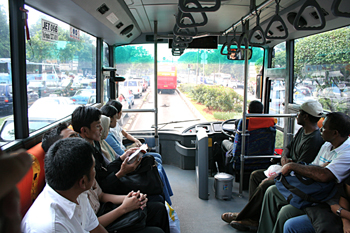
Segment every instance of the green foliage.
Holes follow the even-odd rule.
[[[213,115],[215,119],[224,121],[230,119],[235,119],[240,118],[242,117],[242,113],[232,112],[214,112]]]
[[[282,132],[278,130],[276,131],[276,135],[275,148],[283,148],[283,142],[284,136],[283,132]]]
[[[242,108],[243,98],[232,89],[230,88],[219,86],[195,85],[182,84],[180,86],[180,90],[189,93],[192,99],[199,103],[203,104],[211,110],[223,111],[227,111],[242,112]]]
[[[6,12],[3,6],[0,5],[0,57],[3,58],[9,58],[10,56],[10,46],[9,29],[9,25],[8,25]]]

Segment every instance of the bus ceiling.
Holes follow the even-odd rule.
[[[164,38],[162,42],[168,42],[168,38],[177,39],[178,47],[183,47],[183,43],[188,42],[190,38],[197,38],[207,36],[219,36],[218,44],[222,44],[227,40],[226,33],[231,40],[233,33],[233,29],[237,28],[237,37],[242,34],[242,21],[249,20],[247,28],[251,30],[246,33],[248,38],[249,32],[255,31],[255,35],[250,35],[250,43],[270,48],[284,40],[294,39],[329,30],[335,27],[342,27],[350,24],[350,12],[342,12],[342,9],[350,9],[350,1],[342,0],[257,0],[253,1],[229,0],[181,0],[180,6],[178,0],[98,0],[62,0],[58,1],[34,0],[26,0],[27,4],[93,35],[101,38],[110,45],[117,45],[143,43],[153,43],[153,38],[149,36],[154,34],[154,21],[158,22],[157,30],[159,38]],[[186,33],[180,36],[173,35],[182,32]],[[174,25],[181,28],[174,31]],[[261,43],[265,36],[266,44]],[[191,33],[195,28],[196,34]],[[257,21],[257,12],[259,16]]]

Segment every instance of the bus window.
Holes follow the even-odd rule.
[[[218,49],[187,49],[182,56],[173,56],[167,44],[158,43],[157,83],[155,92],[153,61],[154,45],[133,45],[116,47],[114,53],[117,71],[118,74],[126,78],[125,82],[119,85],[119,89],[122,94],[132,90],[134,97],[134,105],[129,105],[133,109],[154,109],[154,94],[158,91],[158,118],[159,128],[175,130],[180,132],[196,123],[221,120],[242,117],[242,107],[244,78],[244,61],[234,60],[228,60],[226,56],[220,55],[221,44]],[[130,112],[123,117],[125,130],[140,130],[151,129],[154,124],[154,114]],[[249,61],[249,78],[248,83],[249,89],[248,100],[256,99],[254,91],[256,87],[256,76],[262,67],[264,50],[260,48],[252,48],[252,57]],[[141,93],[135,80],[141,80],[142,84],[146,86]],[[192,101],[197,107],[187,107],[187,103]],[[199,108],[199,111],[190,108]]]
[[[271,80],[270,93],[269,113],[272,114],[283,114],[285,106],[284,107],[285,95],[285,81],[283,80]],[[277,125],[283,127],[284,127],[284,118],[278,118],[278,120]]]
[[[103,41],[103,46],[102,65],[105,67],[110,67],[109,62],[109,54],[108,45],[104,42]]]
[[[293,97],[295,103],[300,103],[310,99],[314,99],[318,100],[326,111],[340,111],[350,115],[350,70],[349,65],[350,55],[349,50],[350,42],[343,38],[349,38],[350,34],[350,27],[346,27],[334,30],[296,40],[295,45],[294,65],[295,81],[294,93]]]
[[[8,5],[8,1],[0,0],[0,19],[2,26],[0,38],[1,37],[0,45],[1,43],[0,56],[0,125],[4,122],[4,118],[12,114],[13,110],[12,91],[12,87],[11,83],[12,81],[11,77],[10,58],[10,39],[9,30]]]
[[[283,42],[277,45],[273,48],[272,66],[271,68],[285,68],[286,66],[286,42]]]

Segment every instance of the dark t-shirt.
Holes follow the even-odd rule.
[[[287,147],[290,151],[290,155],[289,157],[295,162],[304,162],[309,163],[313,162],[319,151],[324,142],[323,138],[322,138],[319,130],[316,130],[312,133],[305,135],[303,127],[298,130],[298,131],[293,140],[289,143]]]

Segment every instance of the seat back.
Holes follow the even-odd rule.
[[[261,119],[254,118],[250,118],[248,124],[248,129],[254,129],[246,132],[250,135],[246,137],[245,151],[245,155],[249,156],[258,155],[274,155],[276,132],[276,128],[274,125],[274,118],[259,118]],[[235,138],[232,151],[233,155],[233,167],[236,171],[240,170],[240,159],[241,151],[242,137],[241,133],[237,132]],[[244,165],[244,170],[247,171],[254,171],[254,170],[267,168],[270,164],[270,158],[263,158],[259,159],[246,159]],[[267,126],[269,127],[255,129],[254,122],[256,122],[260,125]]]
[[[27,211],[30,207],[45,185],[45,180],[44,163],[45,153],[41,146],[41,142],[33,147],[26,151],[32,156],[33,160],[32,166],[27,173],[17,185],[20,195],[20,210],[23,217]]]

